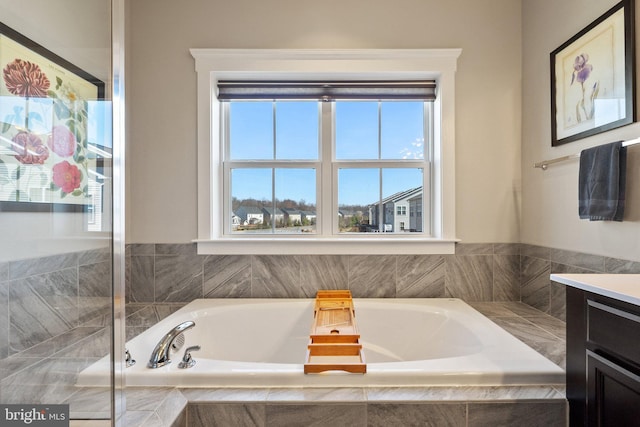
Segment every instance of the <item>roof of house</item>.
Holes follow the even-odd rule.
[[[236,208],[236,213],[240,215],[253,214],[263,214],[263,213],[262,209],[254,206],[240,206],[237,210]]]
[[[302,211],[296,209],[290,208],[282,208],[282,212],[283,211],[288,215],[301,215],[302,213]]]
[[[270,215],[283,215],[284,213],[282,209],[278,208],[275,208],[270,207],[266,208],[262,208],[262,211],[267,214]]]
[[[394,203],[403,200],[409,199],[418,195],[422,193],[422,185],[411,189],[395,193],[387,197],[382,199],[382,204],[386,204],[392,202]],[[370,204],[370,206],[378,205],[380,203],[376,202]]]

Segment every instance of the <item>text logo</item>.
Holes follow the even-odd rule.
[[[23,426],[46,427],[69,427],[69,404],[47,405],[19,404],[11,404],[9,405],[0,405],[0,426],[5,427]]]

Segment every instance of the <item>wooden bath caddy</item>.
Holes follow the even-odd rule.
[[[340,370],[352,373],[366,373],[366,365],[361,345],[359,341],[360,337],[356,326],[355,313],[350,290],[323,290],[317,292],[315,303],[314,316],[307,353],[306,361],[304,365],[304,373],[318,373],[333,370]]]

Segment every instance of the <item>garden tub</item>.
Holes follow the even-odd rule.
[[[565,371],[520,341],[459,299],[355,299],[354,303],[357,324],[367,367],[365,375],[334,371],[305,375],[303,370],[313,317],[314,299],[199,299],[193,301],[128,342],[126,346],[137,363],[125,370],[127,386],[231,387],[350,387],[389,386],[555,384],[564,384]],[[156,369],[147,368],[147,363],[156,344],[170,330],[184,321],[194,321],[196,325],[184,332],[184,344],[171,355],[172,363]],[[109,359],[105,357],[80,373],[77,384],[81,386],[108,385]],[[202,349],[191,353],[196,362],[192,368],[178,369],[185,349],[196,344]]]

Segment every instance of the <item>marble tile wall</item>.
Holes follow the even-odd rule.
[[[588,254],[572,251],[522,244],[520,250],[520,271],[521,301],[537,309],[562,320],[566,320],[565,309],[565,297],[564,286],[549,280],[549,274],[573,273],[577,274],[586,273],[596,274],[601,273],[608,273],[625,274],[640,273],[640,262],[636,262],[603,256]]]
[[[176,389],[156,387],[152,391],[147,388],[126,388],[127,410],[125,420],[126,426],[164,426],[168,427],[231,426],[405,426],[513,426],[517,425],[559,427],[567,426],[567,404],[563,392],[548,386],[462,387],[436,386],[438,387],[382,388],[319,388],[289,389],[268,388],[256,389],[219,389],[214,388]],[[83,411],[99,410],[89,397],[80,403]],[[72,421],[71,426],[86,427],[101,425]],[[102,390],[90,390],[89,395],[106,392]]]
[[[206,297],[312,297],[318,289],[350,288],[356,297],[460,297],[470,302],[519,301],[524,298],[524,283],[535,282],[538,288],[530,295],[552,298],[553,288],[546,271],[583,271],[600,265],[599,257],[515,244],[459,244],[456,255],[438,256],[407,255],[403,256],[198,256],[192,244],[158,245],[129,245],[127,253],[127,340],[195,298]],[[110,297],[110,258],[107,252],[92,251],[80,253],[0,264],[0,311],[9,315],[0,317],[0,348],[4,359],[0,361],[0,389],[16,391],[10,395],[2,392],[2,400],[24,403],[27,395],[33,402],[58,400],[71,403],[78,413],[88,408],[82,399],[96,399],[69,387],[78,371],[109,351]],[[564,425],[564,399],[557,402],[489,402],[453,401],[445,403],[395,401],[387,396],[377,401],[353,402],[348,399],[324,403],[301,403],[281,399],[267,403],[231,402],[219,404],[190,403],[176,425],[199,419],[207,426],[211,417],[249,418],[259,426],[272,421],[291,423],[312,419],[321,424],[335,414],[358,423],[364,418],[370,426],[428,418],[435,423],[460,421],[469,425],[498,424],[534,415],[547,425]],[[606,258],[602,262],[601,271],[632,272],[639,267],[636,263]],[[162,417],[140,410],[135,416]]]
[[[325,255],[321,256],[245,255],[197,255],[195,244],[132,244],[127,247],[127,292],[129,337],[139,333],[155,319],[160,319],[195,298],[247,298],[251,297],[294,298],[313,297],[318,289],[350,289],[355,297],[457,297],[470,302],[495,301],[521,301],[564,321],[564,288],[549,281],[550,273],[640,273],[640,263],[607,257],[525,244],[488,244],[458,244],[455,255]],[[72,337],[74,328],[98,328],[109,324],[111,287],[110,256],[106,249],[0,263],[0,311],[9,315],[0,317],[0,359],[35,348],[55,337]]]
[[[0,263],[0,312],[8,314],[0,317],[0,359],[38,348],[45,352],[53,351],[50,347],[44,351],[42,344],[59,337],[72,337],[78,335],[78,328],[104,327],[111,324],[110,318],[111,296],[111,258],[109,249],[87,251]]]
[[[355,297],[383,298],[442,297],[457,297],[469,302],[492,301],[521,301],[561,320],[565,320],[564,287],[548,280],[551,273],[640,273],[640,262],[526,244],[481,243],[477,244],[457,244],[455,255],[303,255],[295,256],[273,255],[220,255],[198,256],[194,244],[130,244],[128,255],[127,294],[128,302],[154,304],[185,303],[197,298],[312,298],[318,289],[350,289]]]
[[[367,392],[367,396],[336,400],[326,397],[314,402],[297,399],[287,400],[281,396],[279,401],[269,393],[263,402],[198,402],[196,398],[188,403],[186,418],[188,425],[193,427],[234,425],[253,426],[285,425],[290,426],[329,426],[343,425],[369,427],[378,426],[500,426],[522,425],[524,419],[527,425],[563,427],[567,425],[567,406],[564,398],[542,398],[510,400],[494,400],[490,397],[482,397],[478,400],[469,400],[469,394],[456,397],[447,394],[448,390],[417,389],[409,391],[387,389],[381,393],[385,396],[379,401],[374,392]],[[394,395],[398,391],[402,394],[401,399]],[[192,395],[186,389],[187,396]]]
[[[127,256],[127,340],[195,298],[219,297],[312,297],[318,289],[348,288],[358,297],[458,297],[482,307],[485,302],[500,301],[509,304],[519,301],[564,320],[564,288],[549,281],[549,273],[640,273],[640,263],[538,246],[514,244],[459,244],[455,255],[348,256],[198,256],[192,244],[128,245]],[[8,314],[0,319],[0,389],[13,391],[0,396],[5,402],[70,402],[76,415],[95,405],[108,405],[108,396],[96,397],[70,387],[77,371],[109,352],[111,282],[109,253],[103,250],[78,253],[0,264],[0,312]],[[456,399],[430,401],[422,396],[414,400],[389,396],[387,390],[378,398],[373,394],[364,401],[343,396],[336,400],[298,402],[274,392],[268,402],[208,402],[190,401],[173,425],[212,425],[211,420],[247,421],[248,425],[295,424],[312,420],[318,425],[335,425],[336,420],[350,420],[351,425],[387,425],[431,422],[435,425],[507,425],[533,419],[541,425],[566,425],[566,405],[564,399],[508,399],[504,401]],[[131,419],[132,425],[147,424],[166,418],[160,411],[141,406],[127,416],[140,418],[140,423]],[[493,320],[512,328],[514,334],[530,330],[508,322],[505,313],[493,313]],[[547,345],[539,351],[555,354],[555,340],[541,340],[538,333],[535,342]],[[561,332],[550,316],[544,319],[547,330]],[[527,331],[521,339],[533,338],[533,333]],[[522,303],[522,317],[526,318],[526,306]],[[180,407],[187,405],[182,397]]]
[[[456,255],[298,255],[220,255],[198,256],[194,245],[133,244],[128,253],[128,303],[184,303],[196,298],[312,298],[319,289],[350,289],[355,297],[384,298],[441,297],[457,297],[470,301],[520,301],[519,277],[520,257],[518,244],[476,244],[460,245]]]
[[[77,407],[76,401],[88,398],[87,394],[74,387],[77,373],[110,352],[111,344],[111,304],[112,300],[111,253],[107,248],[103,250],[94,250],[0,263],[0,323],[0,402],[5,403],[67,403]],[[110,397],[108,393],[90,395],[95,404],[103,408],[102,412],[91,411],[92,418],[109,418]]]

